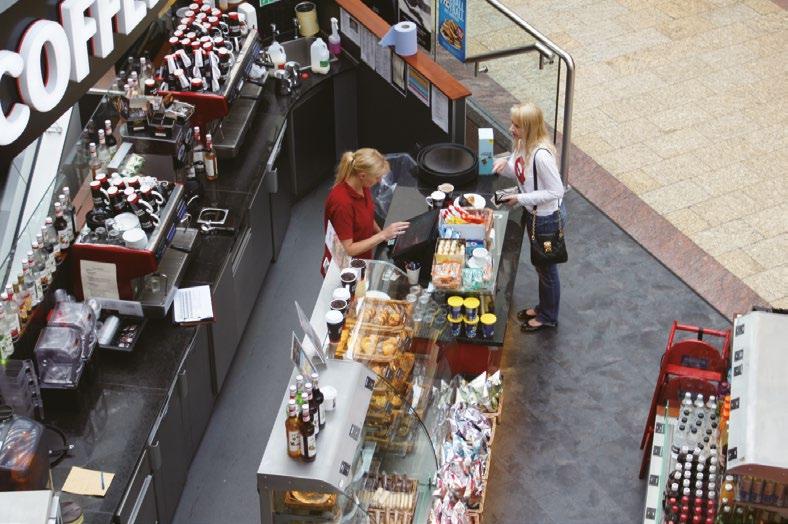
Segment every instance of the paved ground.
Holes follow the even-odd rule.
[[[686,3],[673,0],[504,0],[505,4],[571,54],[577,65],[573,142],[721,264],[773,305],[788,307],[788,63],[788,11],[770,0],[694,0]],[[534,67],[537,58],[534,54],[489,62],[490,76],[520,100],[536,100],[553,120],[557,70],[554,65],[541,70]],[[470,54],[531,42],[481,0],[470,2]]]

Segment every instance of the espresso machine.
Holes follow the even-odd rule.
[[[70,248],[74,294],[78,300],[93,298],[107,300],[119,300],[139,303],[146,318],[164,318],[169,310],[176,290],[183,278],[198,230],[180,226],[188,217],[183,184],[175,183],[167,201],[160,213],[159,223],[149,235],[146,246],[138,248],[82,241],[78,239]]]

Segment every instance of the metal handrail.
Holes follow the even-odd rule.
[[[564,185],[567,185],[569,168],[568,163],[569,148],[571,141],[571,130],[575,73],[574,61],[570,55],[529,24],[513,11],[496,0],[484,0],[490,5],[532,36],[538,41],[534,44],[485,53],[466,58],[465,62],[473,62],[475,66],[475,73],[478,73],[478,65],[481,60],[489,60],[509,56],[516,54],[536,51],[540,52],[540,69],[542,65],[542,61],[545,57],[549,64],[554,60],[551,53],[557,55],[566,65],[567,72],[564,99],[564,117],[562,133],[562,140],[560,169]]]

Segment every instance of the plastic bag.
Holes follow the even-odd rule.
[[[390,172],[385,175],[378,184],[372,187],[371,190],[375,204],[375,209],[376,217],[380,220],[385,220],[398,183],[409,180],[408,177],[415,178],[417,165],[414,159],[407,153],[394,153],[385,156],[390,166]]]

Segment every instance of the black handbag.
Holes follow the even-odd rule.
[[[568,254],[565,241],[564,230],[560,209],[560,201],[559,204],[558,216],[559,226],[558,231],[553,233],[539,234],[536,233],[536,216],[537,206],[533,206],[531,230],[531,261],[533,265],[544,265],[565,263],[568,259]],[[534,186],[534,191],[538,190],[538,174],[535,159],[536,153],[535,151],[533,162]]]

